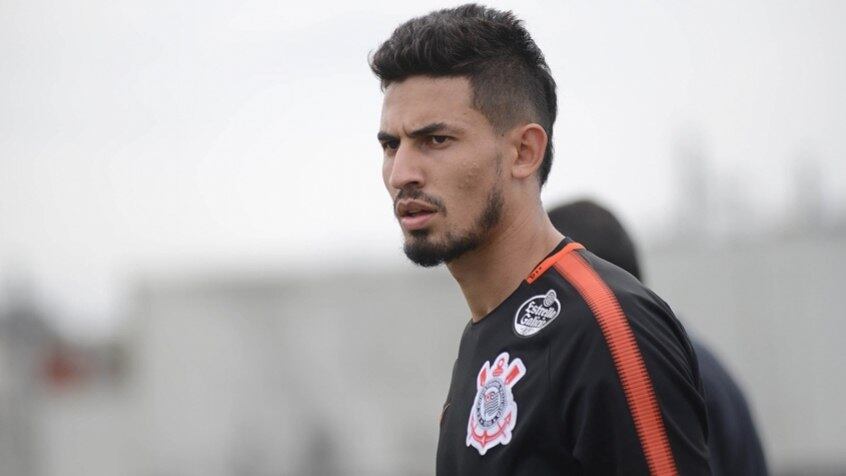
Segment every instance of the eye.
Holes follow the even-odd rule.
[[[431,145],[438,146],[443,145],[448,142],[451,138],[449,136],[437,135],[433,135],[428,137],[430,144]]]
[[[397,140],[387,140],[389,141],[385,141],[381,142],[381,145],[384,151],[395,151],[399,146],[399,141]]]

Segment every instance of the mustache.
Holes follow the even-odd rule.
[[[439,211],[445,214],[446,210],[445,206],[442,200],[437,197],[424,193],[418,188],[402,188],[393,200],[394,210],[396,210],[397,204],[401,199],[418,200],[424,202],[434,207]]]

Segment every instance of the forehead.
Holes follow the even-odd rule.
[[[443,122],[459,126],[472,126],[487,122],[486,117],[472,107],[472,88],[469,80],[464,77],[440,77],[412,76],[400,82],[391,83],[386,89],[384,94],[381,121],[381,130],[386,131],[412,130],[432,123]]]

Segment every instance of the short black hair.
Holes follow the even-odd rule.
[[[473,104],[489,121],[498,132],[504,132],[521,121],[534,122],[542,126],[549,139],[539,173],[541,186],[545,183],[551,168],[553,152],[552,139],[553,126],[557,112],[556,85],[542,53],[520,21],[509,11],[501,11],[474,4],[466,4],[455,8],[438,10],[410,20],[397,27],[391,36],[371,56],[369,65],[381,82],[383,89],[392,83],[417,75],[436,77],[464,76],[468,78],[473,89]]]
[[[631,238],[621,223],[611,211],[588,199],[583,199],[555,207],[548,212],[552,224],[563,234],[580,243],[597,256],[622,268],[640,280],[642,279],[636,248]]]

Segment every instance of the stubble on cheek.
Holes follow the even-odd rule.
[[[468,168],[464,171],[463,175],[458,182],[458,189],[463,193],[470,193],[483,187],[481,181],[485,175],[485,168],[480,160],[474,160],[472,163],[468,164]]]

